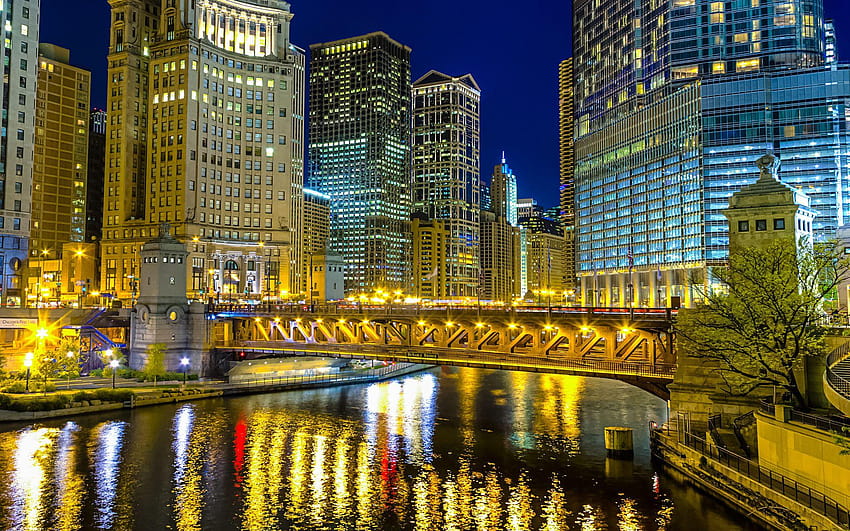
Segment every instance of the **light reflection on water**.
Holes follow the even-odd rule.
[[[677,503],[664,478],[654,474],[640,446],[636,463],[606,460],[601,445],[602,428],[608,419],[645,429],[647,411],[663,413],[663,404],[638,390],[617,383],[571,377],[461,369],[446,369],[373,385],[269,395],[136,410],[116,420],[91,418],[0,433],[0,527],[11,529],[175,529],[183,531],[210,529],[272,530],[277,529],[342,530],[379,529],[452,530],[676,530]],[[706,515],[725,529],[740,529],[713,508]],[[690,491],[679,496],[689,507],[702,505],[699,496]]]

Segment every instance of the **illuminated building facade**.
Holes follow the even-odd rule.
[[[303,286],[300,245],[303,176],[305,55],[289,41],[289,25],[293,15],[283,0],[200,0],[190,3],[144,0],[113,0],[109,66],[110,85],[102,260],[102,290],[129,299],[138,275],[137,251],[141,243],[157,235],[161,224],[170,224],[173,236],[189,244],[187,292],[193,297],[204,293],[231,299],[275,298],[284,291],[299,292]]]
[[[70,51],[52,44],[39,44],[35,123],[35,144],[33,164],[33,205],[30,256],[27,269],[28,277],[27,304],[58,302],[62,292],[75,299],[74,292],[83,288],[75,282],[84,282],[87,278],[66,278],[48,271],[42,266],[47,263],[62,263],[64,249],[72,242],[71,251],[79,250],[85,239],[89,124],[90,72],[70,65]]]
[[[489,211],[482,211],[480,224],[481,240],[480,254],[481,274],[481,298],[485,300],[507,302],[511,301],[520,295],[521,287],[520,283],[522,276],[520,254],[520,228],[511,225],[504,216],[499,216]]]
[[[423,214],[415,213],[412,217],[411,227],[413,256],[413,269],[414,291],[415,297],[433,300],[448,300],[449,269],[446,264],[448,257],[445,250],[452,238],[452,234],[445,221],[436,219],[429,219]]]
[[[0,88],[0,100],[2,107],[1,127],[4,132],[0,144],[0,303],[7,305],[20,305],[23,299],[23,267],[28,255],[30,233],[31,229],[33,158],[34,151],[36,95],[36,78],[31,74],[37,69],[39,33],[39,3],[25,0],[6,0],[1,12],[5,27],[5,37],[1,45],[4,53],[3,76]]]
[[[693,281],[708,282],[705,267],[726,262],[729,228],[721,212],[734,192],[758,178],[752,162],[769,150],[783,160],[782,181],[812,192],[813,208],[828,211],[817,218],[821,237],[831,233],[843,216],[846,184],[837,153],[844,151],[843,101],[840,68],[836,74],[823,69],[825,54],[823,11],[821,0],[766,0],[738,3],[693,0],[610,2],[614,11],[594,9],[595,1],[577,0],[574,5],[575,114],[576,118],[575,169],[577,270],[583,303],[604,306],[642,305],[665,306],[677,299],[687,306],[698,301]]]
[[[491,209],[497,216],[505,218],[510,225],[517,226],[518,222],[518,216],[517,181],[512,169],[509,167],[503,154],[501,164],[495,166],[491,177],[490,188],[490,197]]]
[[[61,257],[62,245],[69,242],[83,242],[85,238],[87,166],[88,162],[90,72],[70,65],[70,53],[67,49],[48,44],[40,44],[39,48],[33,186],[33,201],[36,207],[33,211],[31,257],[47,254],[56,258]]]
[[[527,280],[526,290],[531,292],[531,298],[540,304],[557,304],[565,299],[566,280],[565,278],[566,242],[559,220],[539,215],[529,217],[520,217],[519,223],[524,230],[525,236],[524,242],[526,259],[525,265],[526,269],[524,276]]]
[[[575,264],[576,259],[575,250],[575,226],[576,222],[575,203],[575,153],[574,130],[574,82],[573,59],[569,58],[559,64],[558,80],[559,116],[559,171],[560,175],[559,198],[559,217],[564,229],[566,252],[566,256],[564,265],[565,269],[566,282],[570,288],[574,288],[576,275]]]
[[[480,179],[480,89],[472,75],[453,77],[431,70],[413,84],[413,212],[423,214],[427,219],[440,220],[448,234],[444,249],[445,283],[440,285],[436,298],[478,297],[479,283],[478,255],[479,251],[479,213],[481,208]]]
[[[346,293],[407,288],[410,275],[410,227],[411,201],[410,178],[411,98],[410,49],[380,32],[333,42],[311,45],[310,78],[309,187],[331,197],[330,249],[344,258],[346,265]]]
[[[330,196],[305,188],[304,190],[302,248],[304,264],[305,277],[307,281],[309,290],[319,289],[314,279],[310,280],[310,272],[317,255],[325,256],[327,249],[330,230]],[[339,288],[342,289],[342,283]]]
[[[86,219],[85,242],[99,242],[102,238],[104,174],[106,137],[107,114],[104,110],[95,109],[90,112],[88,154],[86,189]]]

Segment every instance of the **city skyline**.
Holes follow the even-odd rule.
[[[292,26],[292,43],[306,51],[312,43],[339,40],[375,31],[384,31],[412,48],[412,79],[417,79],[433,69],[452,75],[471,73],[482,87],[482,168],[489,168],[498,163],[503,150],[523,180],[518,183],[520,197],[536,197],[546,208],[557,204],[558,170],[558,151],[557,86],[558,64],[570,53],[570,27],[562,22],[570,18],[570,4],[544,3],[511,14],[511,25],[517,27],[515,39],[493,39],[492,28],[501,21],[508,5],[473,3],[461,7],[440,3],[429,4],[427,9],[395,4],[371,3],[365,6],[338,2],[308,3],[295,0],[290,5],[295,16]],[[80,9],[79,4],[42,0],[42,42],[54,43],[70,49],[76,65],[92,71],[92,107],[105,106],[107,86],[105,50],[108,45],[109,7],[106,0],[90,0],[86,9]],[[466,32],[431,37],[429,33],[448,12],[462,21],[474,20]],[[530,54],[520,43],[525,35],[535,35],[535,52]],[[91,28],[87,38],[82,40],[75,29],[83,26]],[[415,24],[405,23],[406,19],[417,20]],[[334,17],[325,15],[333,9]]]

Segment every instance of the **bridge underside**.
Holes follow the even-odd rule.
[[[258,317],[219,315],[216,327],[218,350],[237,359],[241,356],[285,356],[303,354],[350,358],[360,358],[497,369],[604,377],[621,380],[645,389],[664,399],[670,398],[665,386],[673,380],[676,364],[672,335],[667,327],[609,320],[588,323],[573,319],[550,320],[551,316],[537,315],[481,320],[460,316],[450,320],[433,316],[378,316],[370,319],[362,315],[341,314],[327,315],[303,314],[299,315]]]

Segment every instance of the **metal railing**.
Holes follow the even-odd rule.
[[[802,412],[792,409],[790,416],[791,421],[796,422],[814,427],[818,429],[844,435],[850,430],[850,419],[845,419],[835,416],[825,416]],[[776,413],[776,406],[767,400],[762,400],[760,408],[762,412],[774,417]]]
[[[674,364],[623,362],[581,358],[572,359],[551,356],[547,357],[464,349],[415,347],[396,345],[353,345],[247,341],[230,346],[219,347],[217,351],[241,355],[247,353],[276,356],[300,353],[360,358],[391,359],[442,365],[469,366],[477,364],[496,369],[507,369],[520,367],[562,369],[573,370],[581,372],[623,375],[668,380],[672,380],[678,366]]]
[[[755,462],[722,448],[709,444],[706,440],[689,433],[684,433],[684,444],[704,456],[738,472],[766,487],[787,497],[843,526],[850,525],[850,511],[836,501],[817,490],[802,484],[786,476],[762,467]],[[653,438],[658,438],[658,432],[653,432]]]
[[[850,356],[850,341],[835,349],[827,358],[826,365],[826,380],[829,386],[838,394],[850,401],[850,379],[838,374],[834,370],[835,366],[844,361]]]
[[[400,372],[408,370],[417,364],[401,363],[397,363],[373,369],[367,369],[358,374],[350,371],[330,374],[319,374],[303,376],[294,376],[259,378],[250,380],[230,382],[228,389],[267,387],[300,387],[318,384],[336,384],[362,382],[370,382]]]

